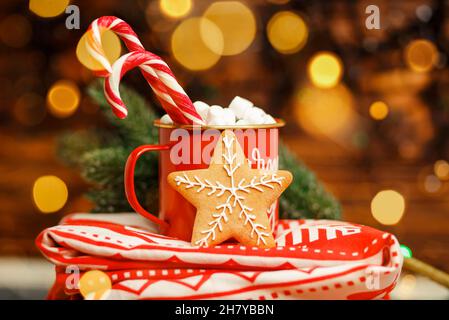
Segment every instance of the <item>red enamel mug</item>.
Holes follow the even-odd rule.
[[[159,128],[159,145],[142,145],[133,150],[128,158],[125,169],[125,190],[128,201],[135,211],[160,226],[162,234],[190,242],[196,213],[196,208],[185,199],[167,183],[167,177],[171,172],[198,169],[203,169],[208,167],[216,144],[223,130],[228,129],[234,132],[252,168],[274,170],[278,169],[278,156],[279,128],[285,125],[284,120],[276,119],[276,124],[235,126],[197,126],[164,124],[159,121],[155,121],[154,125]],[[140,156],[149,151],[160,151],[159,164],[159,218],[150,213],[141,206],[135,193],[134,182],[135,165]],[[278,205],[276,201],[268,211],[269,220],[273,229],[278,217]],[[155,168],[148,168],[149,171]]]

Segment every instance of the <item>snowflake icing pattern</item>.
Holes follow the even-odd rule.
[[[261,241],[266,244],[265,237],[270,235],[266,227],[255,222],[256,216],[251,213],[253,209],[245,204],[244,193],[250,193],[252,190],[262,192],[264,187],[274,189],[274,184],[282,185],[282,180],[285,178],[272,173],[258,177],[254,176],[248,183],[244,177],[237,184],[235,180],[235,173],[242,164],[236,162],[237,154],[233,152],[233,146],[236,141],[234,137],[224,136],[223,141],[225,151],[222,155],[224,162],[224,169],[230,179],[230,185],[228,188],[218,181],[212,182],[207,179],[202,180],[195,175],[193,181],[185,174],[181,176],[176,176],[175,181],[177,185],[185,185],[186,189],[198,187],[197,192],[207,192],[208,197],[214,195],[218,197],[227,194],[226,201],[215,207],[217,211],[212,214],[213,219],[209,224],[210,228],[200,232],[205,236],[194,243],[200,246],[207,246],[209,239],[215,240],[217,229],[221,232],[223,229],[223,223],[228,222],[228,215],[234,214],[234,209],[239,208],[238,218],[242,220],[244,225],[250,224],[251,230],[250,237],[257,236],[257,246]]]

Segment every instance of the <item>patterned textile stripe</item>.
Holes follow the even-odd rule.
[[[313,220],[280,220],[275,233],[277,242],[283,245],[268,250],[234,244],[227,244],[209,248],[192,247],[189,243],[153,233],[154,226],[143,219],[134,219],[135,214],[102,215],[76,214],[65,218],[62,224],[43,231],[36,240],[36,244],[45,256],[57,266],[57,280],[49,296],[53,298],[68,298],[64,294],[65,265],[78,265],[82,270],[99,269],[106,271],[114,284],[107,298],[146,299],[210,299],[214,298],[247,299],[364,299],[382,298],[395,287],[402,265],[402,258],[396,238],[390,234],[371,228],[337,221]],[[132,221],[133,226],[127,226],[125,221]]]

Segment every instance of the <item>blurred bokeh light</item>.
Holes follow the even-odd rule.
[[[375,101],[377,102],[373,102],[370,106],[369,111],[371,117],[376,120],[382,120],[386,118],[389,112],[389,109],[386,103],[381,101]]]
[[[29,9],[37,15],[44,18],[53,17],[57,16],[63,13],[70,2],[70,0],[29,0]]]
[[[80,99],[80,92],[77,86],[74,82],[66,80],[60,80],[53,85],[48,92],[47,96],[47,100],[48,106],[50,113],[57,117],[63,118],[72,115],[77,109],[79,105]]]
[[[209,48],[215,52],[215,53],[225,55],[235,55],[240,53],[247,49],[254,40],[256,33],[256,20],[253,13],[249,7],[242,3],[237,1],[219,1],[210,5],[203,16],[213,22],[221,31],[223,38],[224,44],[222,52],[218,51],[215,51],[216,45]]]
[[[449,178],[449,164],[447,161],[443,160],[439,160],[435,162],[434,167],[434,172],[437,177],[441,180],[448,180]]]
[[[407,274],[403,276],[399,282],[398,286],[396,290],[401,294],[404,299],[407,299],[413,292],[416,286],[416,277],[411,274]]]
[[[68,190],[65,182],[56,176],[49,175],[39,177],[34,183],[33,188],[33,199],[36,206],[40,212],[45,213],[52,213],[60,210],[65,204],[68,198]]]
[[[111,64],[117,60],[120,56],[122,49],[120,40],[118,36],[113,32],[109,30],[104,30],[101,34],[102,47],[106,56],[108,60]],[[98,71],[103,70],[103,66],[88,53],[87,47],[88,35],[86,32],[80,39],[77,45],[76,50],[76,54],[78,59],[84,66],[90,70],[94,71]]]
[[[276,13],[270,20],[267,26],[267,35],[270,42],[275,49],[280,52],[286,54],[291,54],[297,52],[303,48],[307,41],[308,35],[308,28],[301,16],[289,11],[281,11],[283,12]]]
[[[179,18],[185,16],[189,13],[192,8],[192,0],[160,0],[160,8],[162,13],[169,17],[174,18]]]
[[[355,120],[354,104],[352,95],[346,86],[341,84],[333,88],[327,89],[323,89],[311,86],[307,86],[299,91],[297,96],[295,110],[296,118],[301,126],[308,132],[314,135],[323,136],[337,136],[346,130],[351,127],[351,123]]]
[[[314,85],[320,88],[330,88],[336,86],[339,82],[342,76],[343,70],[342,62],[334,53],[328,52],[319,52],[313,56],[308,65],[308,74],[310,79]]]
[[[405,201],[403,196],[398,192],[394,190],[384,190],[377,193],[371,202],[371,211],[373,216],[376,220],[382,224],[387,225],[393,225],[398,223],[401,219],[404,213],[405,209]]]
[[[424,189],[429,193],[435,193],[439,192],[442,186],[442,184],[438,177],[432,174],[431,175],[427,175],[424,179]]]
[[[192,70],[204,70],[209,68],[216,64],[219,60],[224,47],[223,37],[219,28],[212,22],[205,18],[189,18],[180,23],[174,32],[171,39],[171,48],[174,56],[177,61],[186,68]]]
[[[414,71],[419,72],[425,72],[429,71],[434,67],[438,60],[438,52],[434,44],[428,40],[422,39],[418,39],[410,42],[405,49],[405,57],[407,65]]]
[[[405,259],[406,258],[412,258],[413,254],[412,255],[412,251],[408,246],[401,244],[400,247],[401,252]]]
[[[86,299],[91,300],[97,300],[104,299],[112,287],[111,280],[107,274],[99,270],[90,270],[83,274],[79,281],[79,287],[81,295]]]

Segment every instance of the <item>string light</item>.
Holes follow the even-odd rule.
[[[404,297],[405,298],[412,294],[416,286],[416,277],[411,274],[407,274],[402,277],[397,289]]]
[[[49,110],[54,116],[62,118],[67,117],[71,115],[75,112],[78,107],[80,99],[80,93],[78,88],[75,83],[66,80],[62,80],[55,83],[50,89],[47,95],[47,99]]]
[[[307,41],[308,35],[308,31],[307,26],[302,18],[293,12],[287,11],[281,11],[273,16],[269,21],[267,27],[267,35],[270,42],[275,49],[280,52],[286,54],[291,54],[297,52],[303,48]]]
[[[321,52],[314,55],[308,65],[308,74],[310,79],[314,85],[320,88],[330,88],[336,86],[339,82],[342,76],[343,70],[342,64],[340,59],[334,54],[330,52]]]
[[[412,252],[410,248],[405,245],[401,244],[400,247],[401,252],[405,259],[406,258],[412,258]]]
[[[171,48],[174,56],[177,61],[186,68],[192,70],[204,70],[210,68],[218,62],[224,47],[223,36],[219,28],[212,22],[205,18],[191,18],[183,21],[172,34],[171,43]]]
[[[254,40],[256,33],[256,21],[253,12],[247,6],[240,2],[236,1],[219,1],[210,5],[203,16],[213,22],[221,31],[223,38],[224,44],[222,52],[215,51],[215,47],[210,47],[211,50],[220,55],[235,55],[240,53],[247,49]]]
[[[163,13],[169,17],[174,18],[178,18],[182,17],[186,15],[191,11],[192,7],[192,1],[190,0],[160,0],[159,5],[162,12]]]
[[[111,64],[117,60],[120,57],[122,49],[120,40],[118,36],[113,32],[109,30],[104,30],[101,34],[102,47],[106,56],[108,60]],[[94,71],[98,71],[103,70],[103,66],[88,53],[87,48],[87,43],[88,35],[86,32],[80,39],[77,45],[76,54],[78,59],[84,66],[90,70]]]
[[[435,162],[434,167],[434,172],[437,177],[441,180],[448,180],[449,178],[449,164],[447,161],[443,160],[439,160]]]
[[[380,101],[376,101],[370,105],[369,112],[371,117],[376,120],[382,120],[386,118],[389,112],[389,109],[385,102]]]
[[[29,0],[29,9],[37,15],[44,18],[53,17],[57,16],[63,13],[70,2],[70,0]]]
[[[66,185],[64,181],[57,177],[52,175],[40,176],[34,183],[33,188],[33,199],[35,204],[39,211],[43,213],[52,213],[60,210],[65,204],[68,198],[68,190]]]
[[[311,86],[308,86],[299,91],[296,99],[295,114],[297,120],[306,131],[314,135],[336,136],[347,130],[351,125],[355,118],[353,106],[353,98],[351,92],[343,85],[342,84],[330,89],[322,89]]]
[[[97,300],[104,299],[110,291],[112,287],[111,280],[107,274],[99,270],[92,270],[83,274],[79,281],[79,287],[81,295],[86,299],[91,300]]]
[[[415,13],[416,11],[416,17],[417,15],[418,19],[424,22],[428,22],[431,18],[433,13],[432,10],[432,9],[429,5],[425,4],[424,4],[417,7]]]
[[[384,190],[377,193],[371,202],[371,211],[373,216],[376,220],[382,224],[387,225],[393,225],[398,223],[401,219],[404,213],[405,209],[405,201],[403,196],[398,192],[394,190]]]
[[[424,188],[427,192],[431,193],[435,193],[439,191],[441,189],[442,185],[441,181],[435,175],[431,174],[432,175],[427,175],[424,180]]]
[[[410,42],[405,49],[405,58],[406,62],[410,69],[416,72],[427,72],[431,70],[436,64],[438,60],[438,52],[434,44],[428,40],[422,39],[418,39]]]

